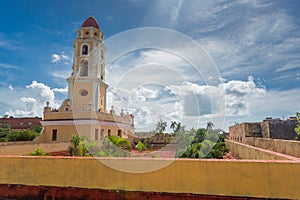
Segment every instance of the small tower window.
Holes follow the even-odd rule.
[[[80,76],[88,76],[88,62],[89,61],[85,60],[81,62],[80,69]]]
[[[88,53],[88,45],[83,45],[82,48],[82,55],[87,55]]]

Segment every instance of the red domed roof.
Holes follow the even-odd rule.
[[[81,27],[93,27],[99,29],[99,26],[96,20],[92,15],[91,17],[90,17],[86,20],[85,21],[82,25]]]

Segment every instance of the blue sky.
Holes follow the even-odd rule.
[[[206,1],[202,0],[176,1],[117,0],[105,1],[30,1],[13,1],[2,2],[0,9],[1,24],[0,29],[0,114],[8,113],[15,116],[42,115],[42,108],[46,101],[50,101],[54,107],[58,107],[60,103],[66,96],[66,77],[70,75],[73,49],[73,40],[83,21],[92,14],[97,20],[107,39],[121,32],[136,28],[149,27],[156,27],[172,29],[181,32],[199,43],[207,52],[217,67],[223,79],[222,86],[225,92],[225,115],[224,129],[235,122],[250,121],[259,121],[266,117],[288,117],[300,110],[300,15],[299,10],[300,4],[298,0],[272,1],[244,0],[226,0]],[[193,73],[181,59],[167,53],[153,50],[145,50],[139,52],[128,54],[126,58],[119,60],[113,69],[107,72],[106,80],[110,85],[114,85],[114,81],[120,77],[118,73],[118,66],[127,66],[122,69],[127,71],[133,63],[137,66],[146,61],[150,63],[154,61],[170,67],[187,70],[179,72],[185,75],[185,81],[162,86],[149,84],[145,86],[140,86],[134,92],[124,93],[125,96],[131,94],[130,99],[134,98],[135,108],[130,109],[136,116],[136,121],[144,127],[152,128],[152,121],[165,117],[167,121],[180,119],[176,113],[182,103],[178,99],[178,95],[194,93],[200,101],[205,102],[204,92],[207,88],[202,84],[202,78],[193,77]],[[185,122],[189,127],[198,126],[190,122],[200,120],[205,121],[211,118],[204,109],[213,105],[202,103],[203,118],[188,118]],[[111,87],[108,94],[110,103],[113,98],[120,99],[120,90]],[[124,105],[115,101],[116,107]],[[211,93],[219,93],[215,87]],[[158,105],[148,108],[154,103]]]

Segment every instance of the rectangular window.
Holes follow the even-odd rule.
[[[111,129],[108,129],[108,136],[111,136]]]
[[[52,132],[52,141],[56,141],[57,139],[57,129],[53,129]]]
[[[101,129],[101,139],[104,135],[104,129]]]
[[[95,140],[98,140],[99,139],[98,135],[100,134],[98,132],[100,131],[97,129],[95,129]]]

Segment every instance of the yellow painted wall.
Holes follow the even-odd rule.
[[[100,119],[103,121],[109,121],[122,123],[127,124],[132,124],[132,121],[130,116],[124,116],[122,117],[118,115],[113,115],[106,113],[102,112],[78,111],[67,111],[65,112],[46,112],[45,111],[43,120],[55,120],[60,119],[58,120],[77,119]]]
[[[300,141],[285,140],[273,139],[265,138],[247,137],[245,141],[248,144],[257,147],[281,153],[286,154],[300,158]]]
[[[295,157],[279,153],[268,150],[263,149],[254,147],[246,144],[240,143],[230,140],[225,140],[226,146],[229,150],[231,152],[237,157],[242,159],[246,159],[265,160],[297,160],[297,158]]]
[[[100,140],[101,134],[100,136],[101,130],[102,128],[104,132],[103,137],[109,136],[108,135],[108,131],[110,128],[111,134],[112,135],[118,135],[118,131],[120,130],[121,132],[121,137],[126,138],[129,136],[125,133],[130,133],[131,131],[132,130],[122,128],[117,126],[111,126],[89,125],[53,125],[51,126],[44,126],[44,128],[42,134],[37,138],[36,139],[37,142],[47,142],[52,141],[52,133],[55,128],[57,131],[57,141],[62,142],[68,142],[71,140],[72,136],[78,134],[81,136],[85,136],[87,139],[92,140],[96,140],[95,133],[97,128],[98,130],[97,132],[98,136],[98,140]]]
[[[115,190],[136,191],[147,191],[177,193],[192,193],[199,194],[252,197],[275,198],[300,199],[300,187],[299,183],[300,177],[300,162],[284,161],[271,162],[265,161],[241,161],[219,160],[204,160],[182,159],[173,160],[153,159],[115,158],[100,158],[103,160],[110,161],[123,167],[153,165],[165,162],[171,162],[171,164],[164,168],[156,171],[145,173],[128,173],[115,170],[108,167],[94,158],[76,158],[72,157],[66,158],[38,157],[0,157],[0,184],[7,184],[40,185],[50,186],[92,188]]]
[[[67,149],[70,144],[69,142],[56,142],[46,143],[26,142],[8,142],[4,143],[0,143],[0,155],[25,155],[39,148],[44,150],[44,152],[48,152],[63,151],[67,150]],[[1,163],[0,166],[1,168]]]

